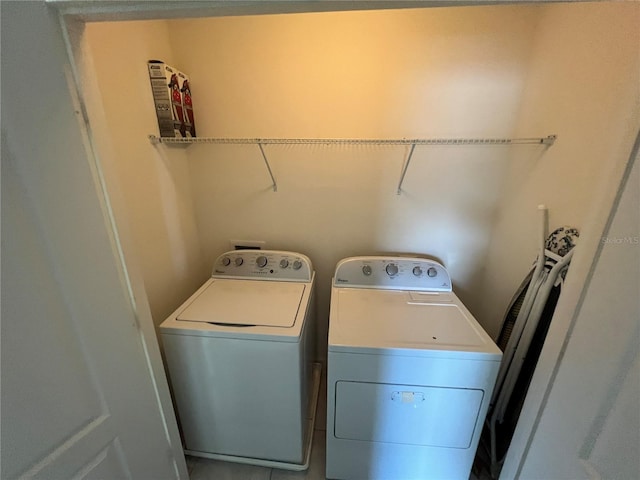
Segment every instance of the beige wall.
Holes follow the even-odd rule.
[[[98,93],[90,109],[92,126],[119,230],[130,235],[136,263],[142,275],[154,322],[157,326],[207,278],[211,268],[204,262],[195,220],[188,169],[188,158],[184,150],[175,151],[168,155],[163,150],[152,147],[147,136],[158,131],[147,69],[148,59],[161,59],[171,64],[175,59],[166,21],[137,22],[87,23],[85,34],[87,58],[92,61]],[[88,78],[86,87],[92,82]]]
[[[191,76],[198,130],[200,136],[315,138],[508,137],[513,131],[520,106],[538,9],[530,6],[333,13],[171,21],[172,45],[181,45],[180,64]],[[229,239],[265,240],[269,248],[298,250],[311,256],[318,274],[320,320],[326,327],[330,280],[337,261],[346,256],[392,252],[412,252],[433,255],[450,269],[457,291],[473,310],[477,278],[488,244],[490,224],[500,193],[509,150],[503,147],[417,147],[400,196],[395,193],[407,147],[349,146],[265,146],[279,188],[275,194],[270,188],[270,180],[257,146],[195,145],[188,150],[195,209],[205,255],[209,263],[229,246]],[[550,132],[542,128],[528,134],[544,135]]]
[[[330,279],[337,260],[346,256],[387,252],[412,252],[432,255],[449,267],[457,292],[491,334],[497,334],[507,303],[536,254],[536,206],[543,202],[551,208],[551,227],[569,223],[581,228],[609,169],[608,157],[625,146],[618,132],[626,126],[637,89],[638,55],[631,13],[638,5],[608,2],[595,4],[530,5],[234,17],[150,22],[89,24],[88,29],[112,136],[118,182],[127,200],[125,211],[136,241],[155,322],[159,322],[205,278],[215,257],[229,248],[229,239],[267,240],[267,248],[298,250],[311,256],[318,274],[320,319],[326,327]],[[191,74],[198,136],[261,137],[361,137],[366,138],[435,137],[491,137],[560,135],[554,147],[417,147],[400,196],[395,194],[401,168],[409,149],[403,147],[349,146],[265,146],[279,188],[275,194],[257,146],[194,145],[186,149],[150,146],[145,136],[157,131],[145,67],[148,58],[161,58]],[[135,75],[112,75],[114,70]]]
[[[587,3],[548,5],[542,11],[522,102],[517,131],[521,135],[543,128],[558,135],[558,142],[538,159],[513,158],[507,178],[508,187],[500,203],[500,209],[493,227],[489,253],[486,264],[486,274],[479,286],[484,288],[485,303],[476,311],[491,334],[497,334],[508,302],[536,256],[538,232],[537,204],[545,204],[549,209],[550,231],[565,224],[579,227],[584,241],[586,235],[601,235],[591,227],[605,195],[620,159],[626,160],[639,126],[640,98],[640,4],[628,2]]]

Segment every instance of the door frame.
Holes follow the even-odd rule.
[[[88,2],[73,0],[44,0],[58,13],[74,77],[75,87],[86,130],[92,141],[91,159],[101,178],[99,195],[103,197],[111,215],[109,227],[118,243],[120,258],[139,318],[140,328],[150,373],[156,386],[159,404],[163,412],[175,455],[178,459],[183,455],[179,433],[144,285],[133,251],[130,233],[117,228],[112,212],[118,200],[109,196],[91,134],[92,130],[86,110],[85,96],[80,82],[81,62],[80,42],[84,23],[96,21],[161,20],[182,18],[250,15],[372,9],[388,9],[430,7],[442,7],[446,2],[437,0],[399,1],[360,1],[357,6],[338,0],[319,2],[300,0],[284,2],[276,0],[256,0],[241,2],[232,0],[167,2],[161,0],[118,2],[99,0]],[[626,131],[621,134],[619,155],[613,160],[616,164],[595,210],[586,221],[582,232],[580,244],[572,261],[572,267],[563,287],[563,294],[558,303],[545,344],[540,356],[501,474],[501,478],[517,478],[526,458],[581,306],[602,247],[601,238],[610,224],[635,155],[640,145],[640,116],[635,116]],[[464,0],[451,5],[456,7],[496,3],[482,0]],[[628,145],[635,145],[629,155]]]

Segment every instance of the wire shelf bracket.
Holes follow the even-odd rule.
[[[262,144],[263,143],[257,143],[265,163],[267,169],[272,181],[272,187],[274,192],[277,192],[277,184],[273,174]]]

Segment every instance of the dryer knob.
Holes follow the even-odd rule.
[[[302,262],[299,260],[295,260],[293,263],[293,269],[295,270],[299,270],[302,266]]]
[[[256,259],[256,263],[258,267],[262,268],[266,266],[268,262],[267,257],[265,256],[260,256]]]
[[[365,265],[362,267],[362,271],[365,276],[370,276],[372,273],[372,269],[370,265]]]
[[[423,273],[422,269],[418,266],[417,266],[413,268],[413,272],[414,276],[418,276],[419,277]]]
[[[235,260],[235,265],[238,267],[242,265],[244,261],[242,257],[237,257]]]
[[[281,268],[287,268],[289,264],[289,261],[286,259],[282,259],[279,264]]]
[[[225,266],[229,266],[231,262],[230,258],[228,257],[223,257],[221,261],[222,265]]]
[[[389,276],[393,276],[397,274],[398,272],[398,267],[396,264],[390,263],[385,267],[386,272]]]
[[[427,275],[430,277],[434,277],[437,276],[437,271],[434,267],[430,267],[427,271]]]

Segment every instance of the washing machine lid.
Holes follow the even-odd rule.
[[[461,356],[465,357],[489,354],[498,358],[502,355],[500,350],[453,292],[428,292],[343,288],[333,288],[329,340],[329,350],[357,353],[377,353],[428,356]]]
[[[299,311],[306,285],[301,283],[230,279],[211,279],[206,286],[190,299],[176,317],[176,321],[191,322],[200,322],[220,325],[237,326],[260,326],[289,328],[293,326]]]

